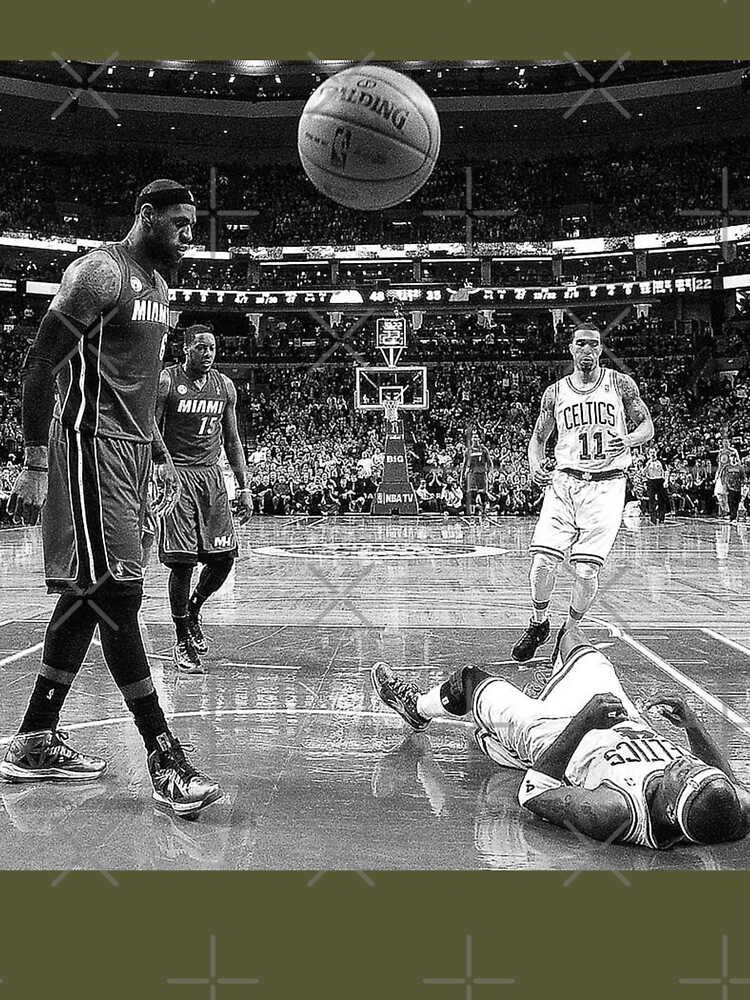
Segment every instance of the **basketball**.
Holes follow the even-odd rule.
[[[431,100],[419,85],[403,74],[382,66],[359,66],[341,72],[324,81],[312,94],[305,105],[298,127],[298,151],[305,172],[317,189],[341,205],[362,210],[384,209],[399,204],[419,190],[432,173],[439,153],[441,135],[438,114]]]

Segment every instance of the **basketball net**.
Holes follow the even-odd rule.
[[[397,399],[389,398],[385,398],[382,403],[385,419],[387,423],[393,424],[397,423],[398,419],[399,402]]]

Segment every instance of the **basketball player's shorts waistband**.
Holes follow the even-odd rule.
[[[580,480],[587,481],[600,481],[617,479],[625,476],[624,470],[612,470],[597,472],[592,472],[568,468],[562,468],[556,471],[559,471]]]

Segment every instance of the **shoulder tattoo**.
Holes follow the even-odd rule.
[[[95,252],[71,264],[65,272],[59,289],[51,305],[51,309],[55,309],[74,319],[88,324],[94,321],[101,313],[114,305],[121,291],[121,278],[119,268],[108,254]]]
[[[642,398],[638,387],[633,378],[619,371],[616,375],[617,383],[628,417],[637,424],[650,418],[649,410]]]

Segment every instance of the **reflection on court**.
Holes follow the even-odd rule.
[[[750,868],[748,842],[714,848],[682,848],[668,852],[588,844],[523,812],[515,802],[519,773],[498,769],[475,749],[468,724],[441,722],[414,736],[373,697],[368,673],[373,660],[384,659],[427,686],[458,665],[472,661],[522,685],[531,675],[510,661],[509,648],[528,618],[526,572],[531,520],[509,519],[482,524],[464,519],[298,521],[260,518],[243,529],[241,560],[224,590],[206,607],[205,622],[211,643],[207,677],[177,677],[171,663],[172,634],[163,567],[149,570],[143,615],[148,649],[159,693],[179,735],[197,746],[196,759],[223,782],[225,798],[194,822],[175,819],[153,807],[140,740],[104,665],[95,643],[64,710],[73,743],[109,758],[112,769],[102,782],[81,788],[0,785],[0,865],[5,868],[99,868],[247,868],[342,869],[443,868],[447,869]],[[621,531],[589,626],[591,638],[611,657],[636,704],[661,691],[677,690],[686,695],[729,755],[740,781],[750,781],[750,629],[745,624],[750,579],[745,528],[686,520],[656,527],[637,524]],[[40,582],[40,543],[35,528],[0,533],[3,596],[0,617],[0,736],[10,737],[26,703],[52,601]],[[565,607],[567,586],[559,586],[553,616],[558,622]]]

